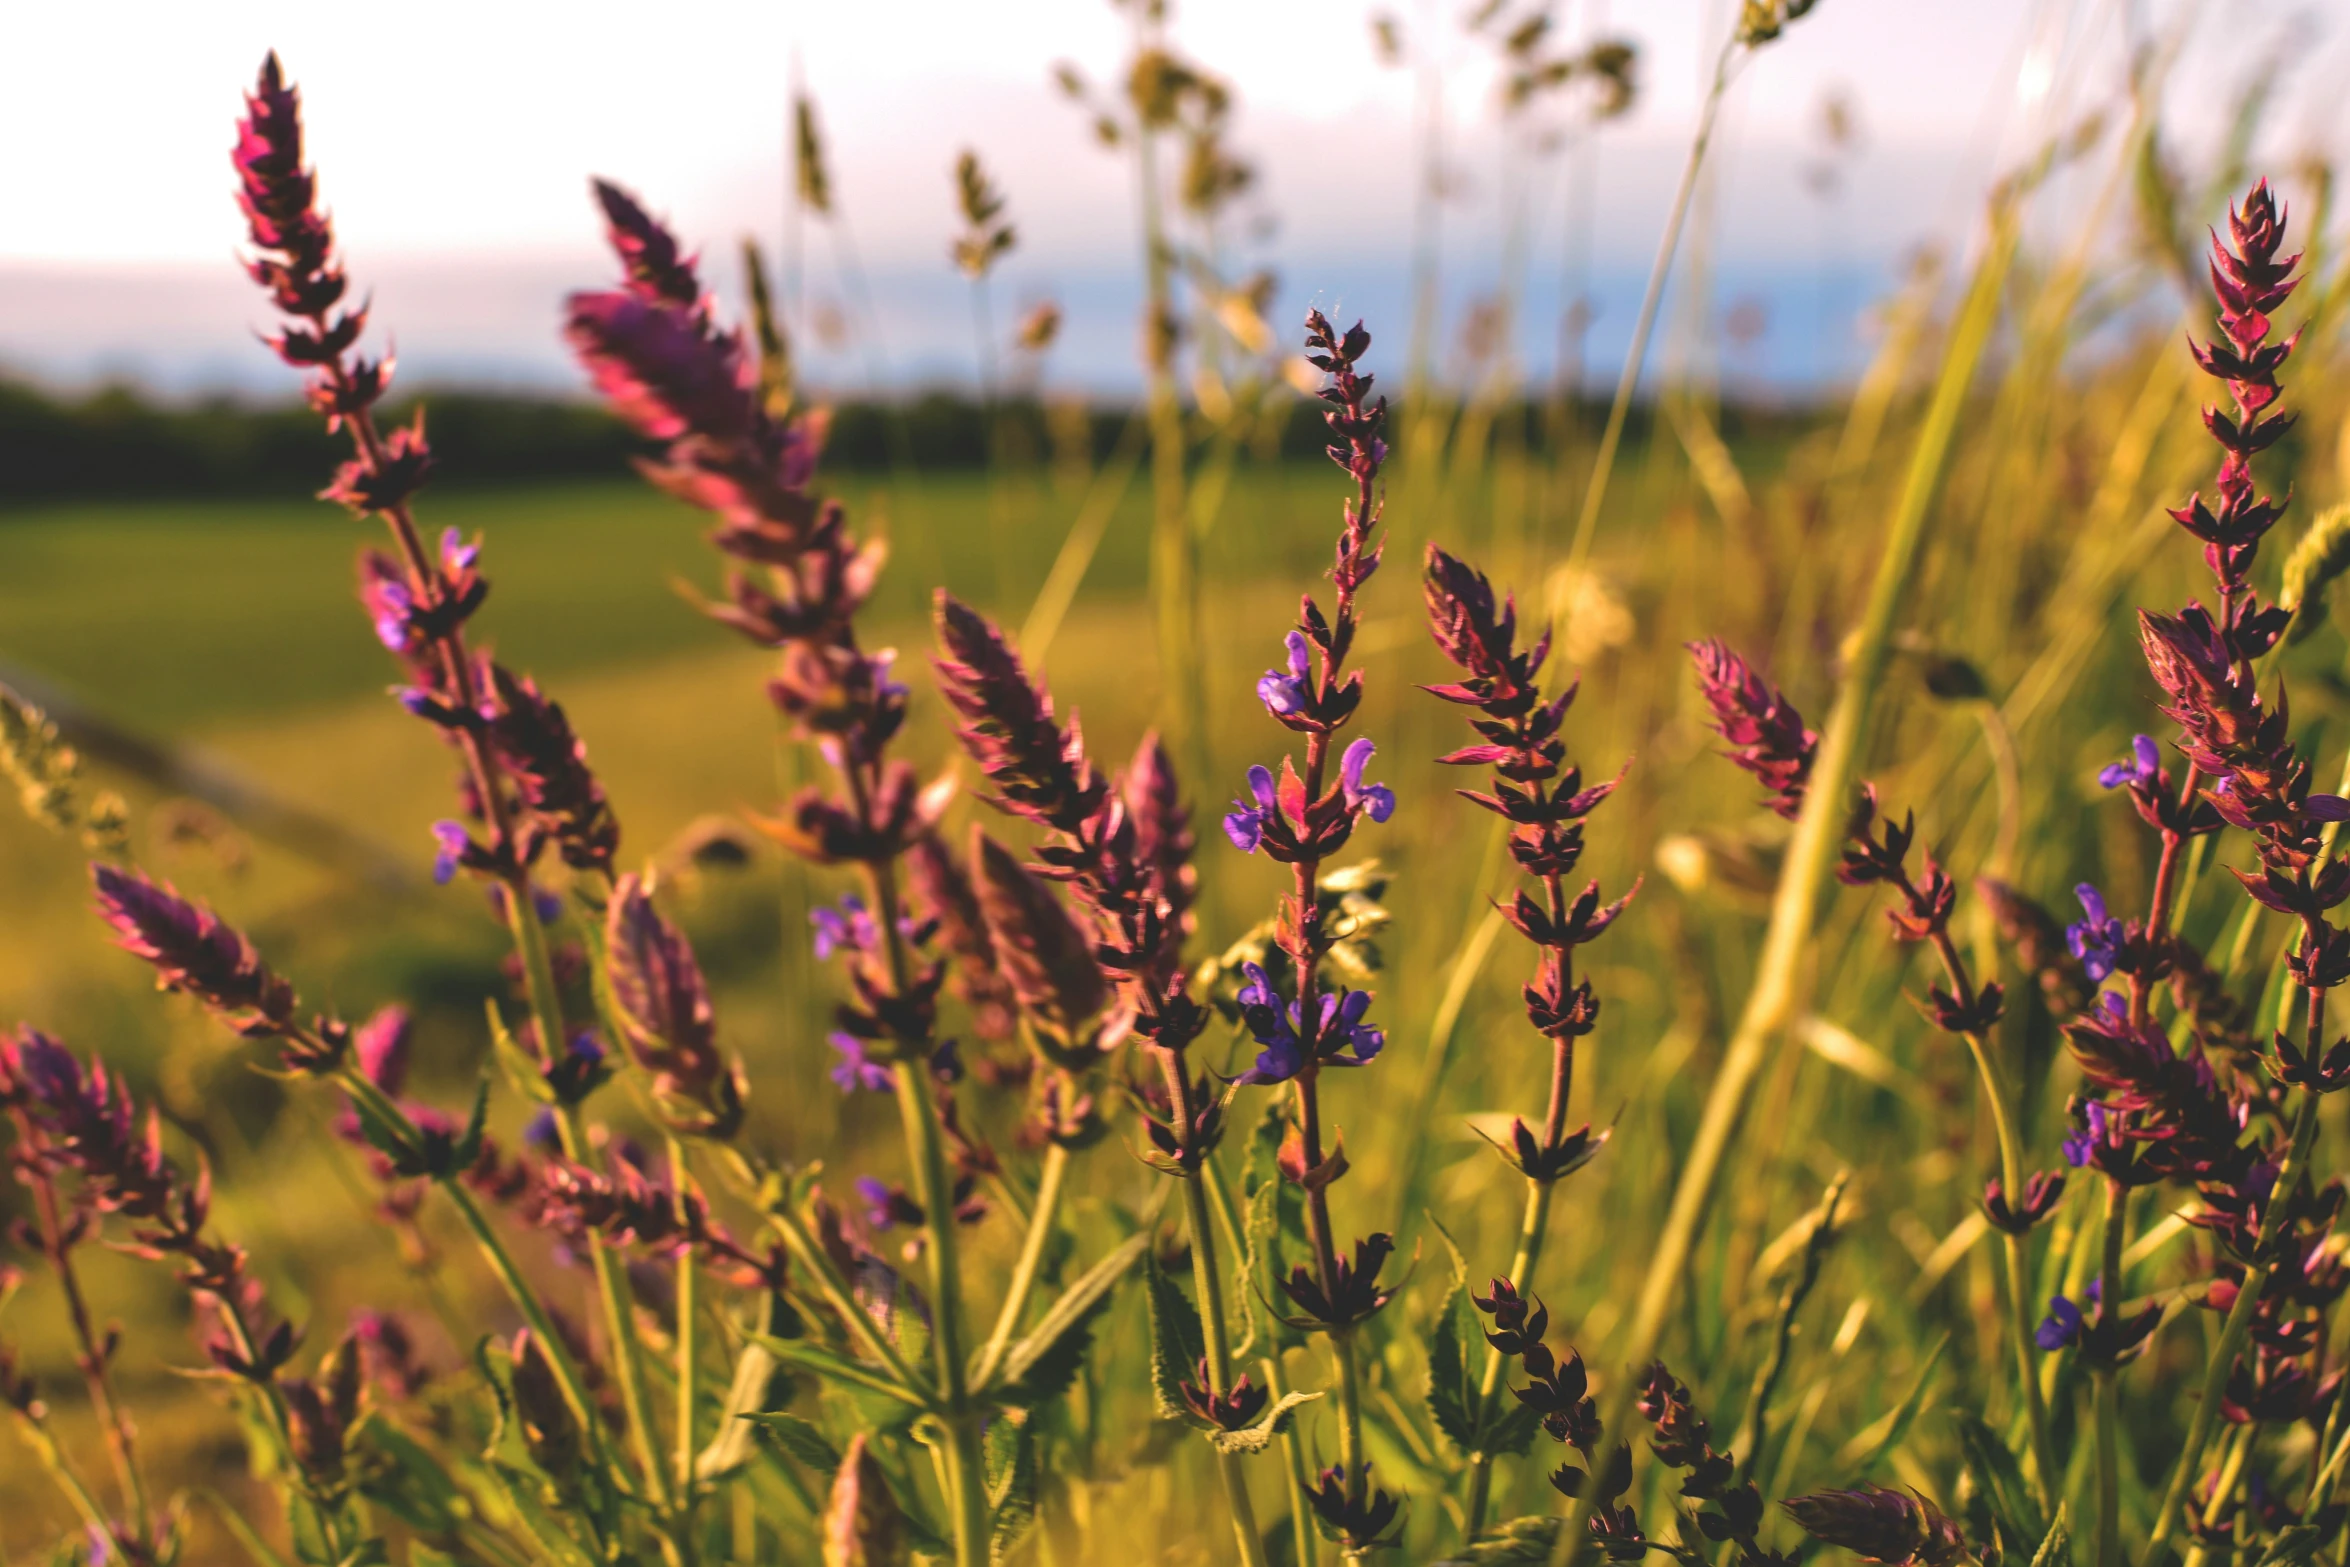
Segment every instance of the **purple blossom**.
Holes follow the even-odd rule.
[[[432,824],[431,832],[439,847],[433,863],[433,878],[436,884],[445,885],[450,882],[472,846],[469,832],[463,824],[453,820],[443,819]]]
[[[406,583],[395,579],[388,578],[369,582],[366,595],[373,625],[380,642],[395,655],[411,652],[412,626],[415,609],[414,595]]]
[[[550,1106],[542,1106],[527,1122],[522,1133],[524,1145],[550,1153],[560,1152],[562,1145],[559,1125],[554,1109]]]
[[[2110,1134],[2111,1114],[2101,1102],[2088,1101],[2083,1108],[2086,1124],[2066,1136],[2062,1143],[2063,1154],[2068,1164],[2075,1168],[2085,1168],[2092,1164],[2098,1147],[2115,1141]]]
[[[1287,672],[1268,670],[1260,679],[1256,688],[1258,698],[1275,717],[1294,716],[1310,704],[1311,696],[1308,686],[1310,663],[1310,644],[1302,632],[1293,630],[1286,636]]]
[[[1272,773],[1260,764],[1249,767],[1247,775],[1249,789],[1255,803],[1252,807],[1246,799],[1235,799],[1233,810],[1224,817],[1223,824],[1228,839],[1243,853],[1254,853],[1262,840],[1264,823],[1277,815],[1278,807],[1276,788]]]
[[[891,1088],[894,1079],[887,1065],[871,1058],[865,1042],[845,1032],[835,1031],[827,1035],[827,1041],[841,1058],[828,1074],[844,1094],[860,1091],[885,1092]]]
[[[1348,746],[1341,759],[1341,780],[1344,797],[1351,808],[1359,812],[1366,812],[1374,822],[1383,823],[1390,819],[1395,807],[1393,792],[1383,784],[1363,784],[1362,773],[1377,749],[1369,738],[1359,738]]]
[[[2049,1314],[2038,1327],[2034,1335],[2035,1341],[2043,1350],[2054,1351],[2079,1344],[2084,1328],[2083,1315],[2079,1307],[2067,1297],[2059,1295],[2051,1299]]]
[[[875,1231],[886,1231],[900,1225],[919,1227],[926,1215],[904,1190],[871,1176],[861,1176],[853,1183],[866,1204],[866,1220]]]
[[[1301,1038],[1299,1009],[1295,1001],[1283,1005],[1263,967],[1254,963],[1243,965],[1249,982],[1236,996],[1251,1036],[1262,1048],[1255,1064],[1235,1080],[1246,1085],[1288,1081],[1303,1069],[1309,1047],[1324,1066],[1362,1066],[1375,1058],[1384,1046],[1384,1032],[1363,1021],[1372,998],[1370,992],[1346,990],[1324,992],[1317,997],[1316,1020],[1311,1039]]]
[[[449,526],[442,534],[439,550],[441,564],[444,571],[454,576],[472,570],[478,562],[480,551],[478,540],[470,545],[463,541],[458,529]]]
[[[2066,927],[2068,948],[2081,962],[2089,981],[2101,982],[2115,970],[2126,934],[2122,920],[2111,917],[2100,891],[2093,884],[2081,883],[2074,889],[2086,917]]]
[[[2130,754],[2120,761],[2107,765],[2097,775],[2099,784],[2107,789],[2128,785],[2145,786],[2154,784],[2160,777],[2160,754],[2156,743],[2148,736],[2140,734],[2133,738]]]
[[[867,953],[874,950],[878,942],[878,925],[860,897],[850,894],[842,897],[837,904],[818,907],[810,912],[809,921],[814,928],[813,949],[818,961],[828,960],[837,953]]]

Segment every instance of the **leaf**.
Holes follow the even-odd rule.
[[[1950,1336],[1946,1331],[1937,1342],[1906,1396],[1892,1412],[1859,1433],[1837,1455],[1835,1467],[1856,1480],[1867,1476],[1902,1444],[1922,1406],[1930,1384],[1949,1345]]]
[[[388,1419],[368,1418],[359,1428],[357,1446],[371,1461],[360,1465],[359,1494],[422,1534],[453,1534],[469,1505],[456,1481],[433,1453]]]
[[[2024,1480],[2019,1463],[2003,1438],[1978,1416],[1967,1410],[1952,1410],[1950,1416],[1958,1434],[1969,1470],[1973,1472],[1979,1490],[1990,1498],[1995,1516],[2004,1530],[2017,1542],[2037,1540],[2046,1535],[2046,1526]]]
[[[491,1086],[486,1074],[478,1080],[473,1105],[464,1130],[451,1155],[448,1169],[441,1179],[448,1180],[455,1179],[471,1169],[478,1160],[483,1144]]]
[[[536,1057],[518,1042],[506,1025],[495,998],[484,1001],[494,1056],[506,1081],[518,1096],[535,1103],[554,1104],[556,1095]]]
[[[1276,1438],[1286,1433],[1293,1423],[1297,1409],[1324,1396],[1319,1391],[1312,1393],[1291,1392],[1283,1395],[1256,1424],[1238,1431],[1211,1431],[1209,1440],[1220,1452],[1232,1454],[1252,1454],[1263,1450]]]
[[[842,1454],[813,1421],[784,1411],[760,1411],[737,1415],[738,1423],[766,1432],[789,1457],[805,1467],[821,1474],[832,1474],[841,1468]]]
[[[2297,1523],[2282,1529],[2257,1561],[2254,1567],[2298,1567],[2309,1560],[2324,1542],[2326,1531],[2313,1524]],[[2037,1560],[2033,1567],[2041,1567]]]
[[[1513,1400],[1510,1405],[1482,1436],[1485,1451],[1490,1455],[1521,1456],[1528,1451],[1535,1435],[1541,1428],[1541,1413],[1532,1406]]]
[[[988,1429],[985,1452],[991,1513],[990,1562],[1002,1563],[1035,1521],[1039,1478],[1034,1430],[1027,1422],[997,1420]]]
[[[2069,1534],[2069,1522],[2067,1504],[2059,1501],[2054,1518],[2032,1559],[2030,1567],[2056,1567],[2064,1561]]]
[[[993,1395],[1010,1407],[1034,1409],[1058,1397],[1073,1381],[1090,1346],[1094,1321],[1107,1304],[1114,1287],[1149,1248],[1148,1230],[1138,1230],[1074,1281],[1033,1328],[1007,1354],[995,1380]]]
[[[348,1103],[354,1112],[363,1136],[371,1147],[401,1168],[412,1168],[417,1158],[417,1151],[408,1134],[408,1129],[386,1114],[370,1095],[353,1094],[348,1096]]]
[[[1490,1529],[1482,1538],[1468,1545],[1460,1555],[1435,1563],[1432,1567],[1544,1567],[1550,1560],[1562,1520],[1557,1516],[1537,1515],[1510,1520]]]
[[[922,1395],[900,1384],[884,1368],[852,1360],[810,1342],[762,1333],[745,1333],[746,1341],[759,1345],[782,1362],[801,1367],[829,1380],[875,1391],[917,1407],[929,1407]]]
[[[740,1420],[740,1416],[781,1408],[790,1402],[794,1389],[791,1375],[766,1347],[746,1341],[738,1356],[733,1375],[712,1438],[695,1460],[695,1479],[706,1483],[732,1473],[749,1459],[756,1428]],[[762,1305],[761,1322],[769,1335],[788,1339],[800,1337],[800,1318],[782,1294],[769,1294]]]
[[[1201,1323],[1191,1304],[1151,1256],[1145,1259],[1145,1276],[1148,1284],[1152,1335],[1151,1378],[1158,1416],[1206,1428],[1205,1423],[1189,1409],[1182,1395],[1181,1384],[1195,1375],[1204,1353]]]

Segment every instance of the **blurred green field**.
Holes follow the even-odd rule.
[[[1810,713],[1822,714],[1911,442],[1931,338],[1889,369],[1880,425],[1862,441],[1842,407],[1768,441],[1719,444],[1700,401],[1627,455],[1588,570],[1557,571],[1586,452],[1489,449],[1407,421],[1390,478],[1391,567],[1368,590],[1366,733],[1402,803],[1389,827],[1356,840],[1390,867],[1386,1058],[1329,1091],[1355,1169],[1337,1203],[1350,1232],[1393,1225],[1421,1258],[1406,1323],[1444,1286],[1433,1213],[1484,1275],[1506,1263],[1519,1182],[1479,1141],[1469,1118],[1538,1109],[1548,1058],[1524,1034],[1514,938],[1459,969],[1497,871],[1489,826],[1430,759],[1458,742],[1458,717],[1412,688],[1436,675],[1411,572],[1420,541],[1434,536],[1515,582],[1585,682],[1568,738],[1589,774],[1632,766],[1624,792],[1593,821],[1585,870],[1613,892],[1646,875],[1633,915],[1594,953],[1605,1016],[1583,1059],[1575,1114],[1615,1128],[1607,1153],[1566,1189],[1540,1291],[1595,1365],[1606,1360],[1751,966],[1782,825],[1757,813],[1747,778],[1712,757],[1679,644],[1718,634],[1766,660]],[[359,527],[319,504],[71,507],[0,517],[0,658],[127,726],[200,753],[390,854],[406,884],[388,892],[245,832],[161,842],[154,827],[181,814],[132,782],[143,856],[246,928],[314,1003],[354,1016],[395,997],[420,1006],[422,1094],[458,1103],[487,1050],[479,1006],[496,988],[501,936],[470,893],[430,887],[428,822],[449,811],[449,757],[382,692],[393,673],[349,592]],[[1983,379],[1940,502],[1868,771],[1962,879],[1993,870],[2056,906],[2086,876],[2127,902],[2147,875],[2143,841],[2091,777],[2150,716],[2128,606],[2185,596],[2199,566],[2159,513],[2208,459],[2169,345],[2057,383],[2014,352]],[[1956,1336],[1929,1408],[1981,1410],[2000,1363],[1991,1259],[1973,1203],[1989,1159],[1967,1065],[1901,999],[1908,975],[1867,898],[1838,897],[1805,978],[1804,1020],[1777,1047],[1669,1345],[1708,1407],[1736,1408],[1764,1352],[1783,1234],[1839,1170],[1854,1170],[1853,1239],[1830,1261],[1790,1376],[1776,1494],[1839,1480],[1836,1452],[1894,1406],[1943,1333]],[[625,824],[624,859],[656,855],[706,813],[770,805],[794,768],[761,694],[762,660],[679,601],[677,582],[715,586],[696,520],[630,480],[575,488],[429,493],[423,521],[482,533],[493,592],[480,629],[569,709]],[[72,847],[0,812],[0,1019],[31,1021],[119,1064],[219,1171],[223,1228],[250,1248],[280,1307],[326,1340],[359,1302],[475,1326],[504,1321],[502,1301],[454,1247],[432,1271],[405,1263],[315,1096],[285,1096],[228,1041],[104,945]],[[752,1064],[755,1137],[834,1173],[897,1169],[890,1105],[842,1101],[823,1077],[827,984],[805,953],[806,908],[841,889],[772,857],[686,884],[683,913],[715,985],[723,1037]],[[1272,906],[1275,868],[1231,853],[1213,826],[1223,798],[1283,739],[1247,695],[1332,538],[1343,481],[1331,468],[1240,465],[1203,544],[1213,777],[1190,781],[1203,845],[1202,956],[1241,934]],[[918,700],[910,753],[942,765],[948,749],[922,661],[926,591],[937,581],[1018,623],[1093,480],[852,482],[851,509],[894,543],[872,640],[902,647]],[[1158,683],[1145,587],[1145,495],[1124,496],[1047,667],[1100,757],[1122,757],[1157,715]],[[235,1491],[238,1454],[211,1399],[170,1374],[188,1361],[181,1298],[133,1262],[96,1266],[93,1289],[131,1331],[124,1372],[162,1474]],[[1211,1560],[1159,1452],[1094,1453],[1062,1501],[1142,1560]],[[1372,1454],[1392,1483],[1433,1488],[1447,1461],[1427,1435],[1416,1331],[1403,1328],[1369,1370]],[[2331,450],[2343,398],[2320,390],[2274,464],[2307,513],[2345,490]],[[2298,712],[2339,757],[2341,638],[2326,629],[2289,663]],[[65,1520],[29,1463],[0,1467],[0,1543],[40,1539]],[[1153,1178],[1113,1140],[1089,1155],[1077,1218],[1148,1198]],[[2061,1101],[2047,1018],[2026,1000],[2009,1023],[2042,1119]],[[69,1376],[49,1297],[35,1280],[8,1320],[53,1386]],[[1935,1485],[1955,1438],[1929,1416],[1892,1472]],[[2233,885],[2209,869],[2188,908],[2198,934],[2232,913]],[[2158,1479],[2177,1411],[2149,1408],[2136,1437]],[[1521,1463],[1503,1475],[1510,1513],[1544,1505],[1541,1474]],[[1103,1353],[1148,1353],[1129,1299]],[[2000,962],[1978,905],[1961,919],[1987,972]],[[985,1275],[1014,1243],[992,1224],[977,1241]],[[2074,1204],[2051,1266],[2079,1267]],[[427,1352],[452,1370],[468,1346],[444,1331]],[[58,1398],[68,1439],[87,1439],[77,1399]],[[1401,1208],[1417,1160],[1426,1214]],[[1458,1027],[1434,1031],[1457,978]]]

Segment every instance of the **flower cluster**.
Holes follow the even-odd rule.
[[[1570,1349],[1562,1360],[1547,1346],[1548,1313],[1539,1299],[1524,1295],[1505,1278],[1494,1278],[1485,1294],[1470,1297],[1478,1311],[1494,1320],[1484,1337],[1491,1348],[1504,1359],[1517,1361],[1529,1379],[1527,1386],[1511,1389],[1515,1397],[1551,1440],[1573,1447],[1587,1468],[1565,1463],[1548,1476],[1553,1488],[1566,1497],[1583,1497],[1598,1475],[1587,1526],[1591,1538],[1612,1561],[1637,1562],[1650,1548],[1634,1504],[1624,1499],[1633,1478],[1629,1443],[1613,1443],[1602,1461],[1594,1462],[1604,1436],[1595,1400],[1590,1396],[1588,1375],[1578,1353]]]
[[[1865,1482],[1855,1489],[1826,1491],[1793,1498],[1781,1504],[1798,1525],[1820,1542],[1888,1567],[1954,1567],[1976,1556],[1958,1525],[1921,1493],[1896,1491]]]
[[[1712,712],[1717,732],[1731,745],[1730,759],[1763,783],[1769,808],[1790,821],[1799,814],[1820,738],[1806,723],[1782,693],[1722,641],[1711,639],[1687,644],[1696,664],[1701,692]]]
[[[1636,1407],[1656,1428],[1649,1442],[1654,1453],[1666,1465],[1686,1471],[1679,1495],[1698,1505],[1694,1522],[1708,1541],[1736,1543],[1739,1561],[1754,1567],[1791,1567],[1794,1557],[1763,1547],[1758,1538],[1765,1516],[1761,1492],[1751,1480],[1739,1480],[1734,1455],[1713,1448],[1709,1423],[1695,1410],[1688,1387],[1673,1377],[1661,1361],[1651,1365]]]
[[[747,1087],[740,1060],[728,1061],[717,1049],[714,1016],[701,970],[685,937],[654,905],[649,888],[633,873],[620,878],[608,903],[605,942],[614,1010],[626,1044],[639,1066],[652,1075],[655,1097],[676,1130],[719,1141],[731,1139],[742,1124]]]
[[[1534,979],[1521,993],[1533,1031],[1553,1041],[1554,1065],[1550,1103],[1539,1133],[1515,1118],[1505,1155],[1532,1181],[1555,1181],[1594,1157],[1607,1134],[1566,1127],[1575,1040],[1594,1031],[1601,1006],[1590,982],[1575,975],[1575,950],[1601,936],[1628,907],[1633,891],[1608,904],[1594,881],[1570,899],[1566,888],[1584,850],[1584,820],[1619,787],[1621,776],[1585,788],[1580,769],[1567,763],[1562,724],[1580,686],[1571,680],[1555,698],[1544,700],[1537,681],[1552,646],[1548,633],[1527,650],[1518,646],[1515,598],[1499,599],[1485,575],[1431,544],[1426,553],[1423,587],[1430,628],[1440,650],[1463,672],[1461,681],[1427,688],[1437,697],[1469,709],[1478,740],[1439,759],[1448,765],[1488,767],[1494,772],[1492,790],[1460,790],[1464,797],[1508,822],[1511,857],[1539,885],[1540,899],[1521,889],[1502,912],[1540,954]]]

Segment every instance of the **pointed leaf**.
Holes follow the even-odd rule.
[[[1151,1379],[1158,1416],[1204,1426],[1184,1402],[1180,1384],[1194,1376],[1204,1354],[1202,1326],[1191,1303],[1158,1265],[1154,1255],[1145,1258],[1145,1276],[1148,1283],[1152,1340]]]
[[[1238,1431],[1211,1431],[1209,1440],[1220,1452],[1245,1455],[1261,1451],[1275,1439],[1287,1432],[1293,1423],[1297,1409],[1324,1396],[1319,1391],[1311,1393],[1291,1392],[1283,1395],[1256,1424]]]
[[[1857,1434],[1837,1456],[1835,1467],[1857,1480],[1866,1477],[1901,1445],[1914,1422],[1950,1342],[1950,1335],[1945,1331],[1930,1354],[1907,1395],[1891,1413]]]
[[[1063,1393],[1073,1380],[1090,1345],[1094,1319],[1106,1305],[1115,1286],[1148,1250],[1150,1236],[1145,1229],[1130,1236],[1075,1280],[1032,1329],[1007,1354],[997,1375],[995,1396],[1012,1407],[1037,1408]]]
[[[1032,1525],[1036,1516],[1039,1478],[1035,1436],[1030,1424],[1000,1419],[990,1426],[987,1436],[988,1495],[991,1510],[990,1563],[1004,1562]]]
[[[509,1086],[518,1096],[535,1103],[554,1104],[556,1096],[536,1057],[519,1043],[508,1028],[494,998],[484,1001],[494,1056]]]

